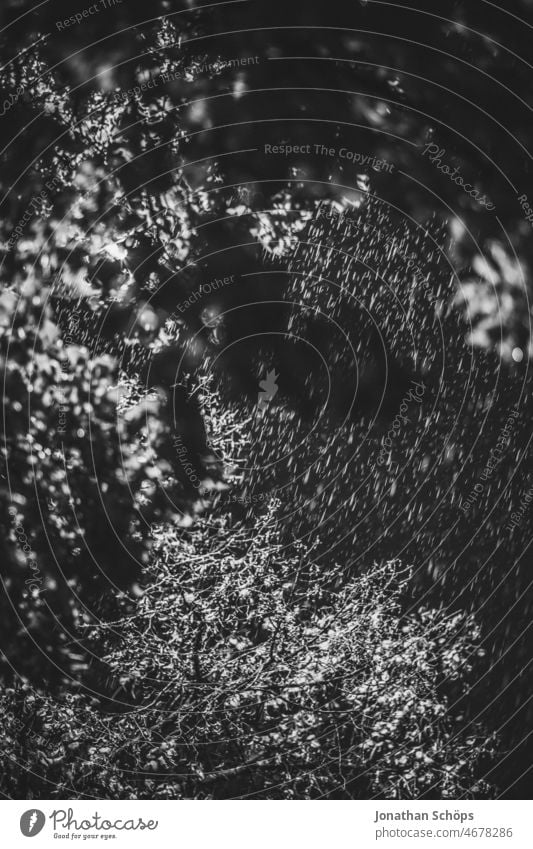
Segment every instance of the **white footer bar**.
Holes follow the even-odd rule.
[[[21,846],[45,847],[77,844],[97,846],[177,848],[192,849],[336,849],[366,849],[371,846],[387,848],[432,849],[453,845],[463,849],[471,849],[489,846],[513,849],[532,849],[531,801],[479,801],[469,802],[439,801],[417,802],[332,801],[57,801],[1,801],[2,845],[9,849]]]

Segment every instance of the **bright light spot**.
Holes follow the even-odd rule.
[[[233,89],[233,95],[234,99],[240,99],[246,90],[246,85],[244,81],[241,77],[234,82]]]
[[[514,361],[518,363],[522,362],[524,355],[523,350],[517,347],[515,347],[512,351],[512,357]]]
[[[117,260],[122,260],[126,257],[127,253],[126,249],[122,246],[116,243],[107,243],[104,247],[104,249],[108,255]]]

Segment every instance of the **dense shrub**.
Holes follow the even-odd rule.
[[[72,631],[73,619],[87,607],[89,612],[111,608],[116,590],[131,587],[138,578],[151,546],[150,523],[169,514],[169,506],[184,513],[194,508],[193,500],[178,481],[169,455],[170,427],[164,413],[165,398],[137,394],[126,384],[120,385],[117,359],[107,355],[93,356],[86,346],[76,345],[61,333],[46,301],[47,291],[27,280],[23,296],[9,288],[0,295],[0,374],[3,390],[3,414],[0,429],[3,479],[0,494],[1,547],[4,575],[2,594],[2,647],[8,661],[16,661],[18,673],[40,676],[48,670],[42,663],[43,655],[65,670],[82,659]]]
[[[207,7],[156,0],[148,15],[140,0],[118,5],[113,17],[91,16],[82,26],[43,36],[72,11],[68,0],[42,5],[5,0],[3,99],[0,342],[4,401],[1,505],[3,586],[1,628],[6,664],[4,706],[13,749],[2,787],[9,795],[173,795],[352,796],[483,795],[484,733],[469,728],[455,702],[465,690],[478,636],[471,618],[432,610],[404,613],[405,575],[397,575],[396,552],[416,570],[416,587],[453,606],[478,610],[493,662],[474,695],[513,751],[531,717],[524,668],[532,653],[522,623],[530,618],[527,522],[502,542],[501,528],[529,485],[527,453],[531,402],[529,278],[533,260],[529,225],[498,164],[501,153],[510,184],[532,197],[527,149],[519,148],[530,81],[518,58],[528,45],[526,27],[515,28],[516,54],[499,45],[503,10],[485,7],[480,41],[474,4],[454,3],[454,25],[442,17],[387,6],[387,38],[378,37],[384,20],[381,5],[339,1]],[[403,397],[402,365],[416,366],[424,380],[423,404],[415,403],[383,466],[378,462],[388,430],[355,417],[343,430],[324,415],[311,440],[296,408],[245,423],[251,409],[236,392],[241,424],[219,403],[215,425],[245,458],[246,471],[234,486],[246,502],[187,531],[175,528],[198,509],[172,442],[175,431],[189,448],[195,474],[206,474],[202,423],[190,398],[204,369],[247,323],[233,307],[258,299],[260,321],[279,270],[280,289],[299,306],[293,328],[312,338],[307,320],[318,308],[359,337],[358,372],[376,410],[380,387],[353,298],[377,320],[395,390],[388,416]],[[303,538],[320,524],[322,552],[333,550],[342,568],[306,549],[282,548],[288,542],[246,497],[280,487],[290,515],[285,537]],[[367,165],[312,154],[305,160],[262,155],[263,144],[282,140],[354,149]],[[422,153],[430,140],[446,149],[445,161],[491,194],[498,216],[478,204]],[[467,515],[462,511],[512,410],[521,410],[504,456]],[[221,369],[228,380],[256,363],[237,350]],[[286,462],[270,463],[289,433],[304,446]],[[238,282],[196,299],[203,283],[229,275]],[[320,344],[339,363],[337,340],[323,323]],[[295,366],[295,347],[283,344],[281,382]],[[532,762],[528,752],[513,759],[510,787]],[[53,678],[47,696],[32,694],[26,681]],[[140,600],[116,594],[141,580],[145,592]],[[243,55],[255,60],[235,69],[217,60]],[[316,284],[317,275],[343,290],[340,298]],[[351,370],[345,367],[336,378],[351,394]],[[528,0],[512,0],[509,10],[524,16]],[[149,525],[155,523],[156,555],[151,561]],[[248,402],[255,403],[256,383],[249,370]],[[379,171],[368,164],[375,155],[392,167]],[[39,589],[24,589],[37,568]],[[312,376],[317,398],[328,387]],[[495,684],[506,697],[485,698]],[[160,390],[147,399],[145,382]],[[98,617],[117,623],[97,628]]]
[[[230,528],[225,517],[214,518],[189,531],[156,529],[156,553],[142,597],[116,621],[87,628],[89,645],[106,647],[116,713],[109,713],[81,694],[61,703],[42,697],[25,698],[23,716],[42,740],[28,746],[27,729],[16,730],[13,716],[6,720],[15,757],[31,771],[27,784],[34,795],[93,795],[104,798],[224,798],[240,796],[267,798],[418,798],[425,795],[442,798],[479,797],[489,791],[478,775],[492,747],[478,727],[466,721],[455,699],[465,691],[479,635],[472,618],[432,608],[401,613],[408,577],[394,562],[347,583],[339,566],[325,572],[301,545],[286,549],[279,540],[273,502],[255,528]],[[2,790],[13,795],[19,769],[8,765]],[[3,699],[3,710],[16,713],[17,695],[10,691]]]

